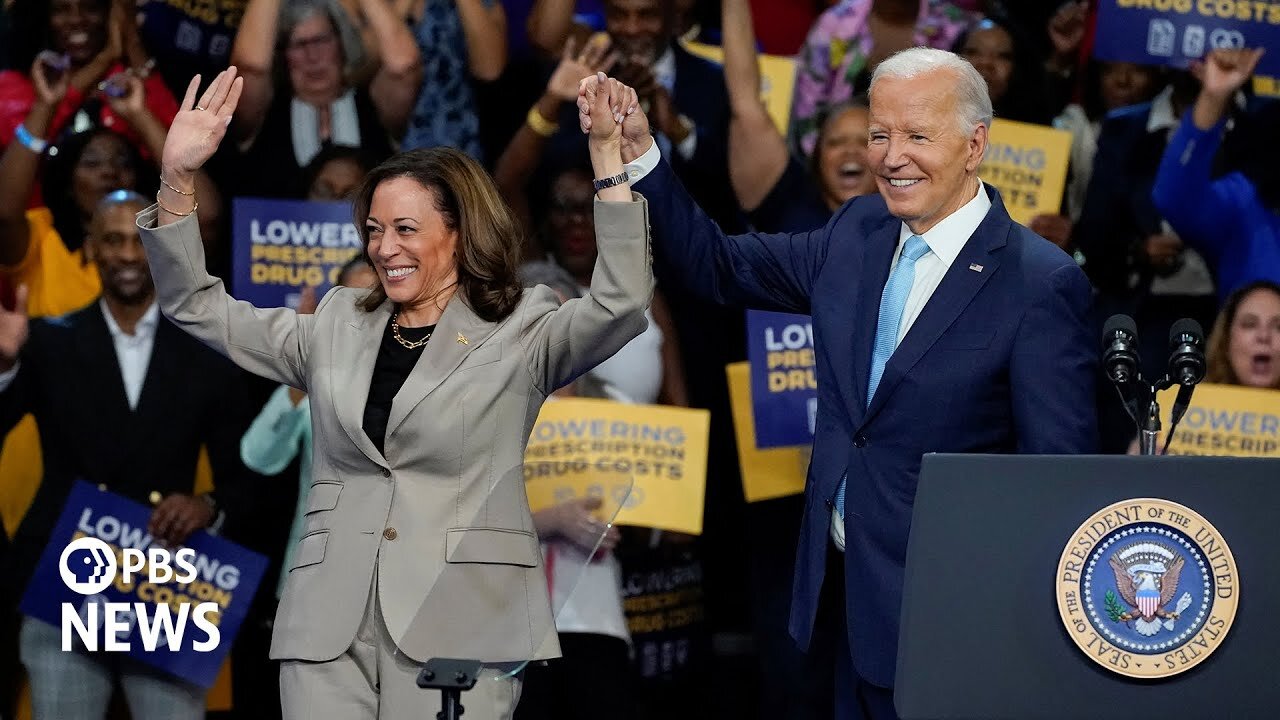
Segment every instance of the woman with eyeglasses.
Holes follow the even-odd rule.
[[[243,171],[239,174],[240,194],[273,197],[288,196],[301,172],[322,149],[331,145],[359,147],[378,162],[392,154],[393,140],[404,133],[415,100],[422,72],[419,52],[413,36],[387,0],[358,0],[358,14],[368,26],[379,58],[376,71],[362,79],[361,67],[373,48],[364,47],[352,20],[334,0],[249,0],[230,58],[244,80],[244,92],[230,130],[242,153]]]

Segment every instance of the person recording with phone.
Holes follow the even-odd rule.
[[[10,68],[30,68],[29,73],[16,70],[0,71],[0,146],[18,142],[39,154],[48,144],[55,144],[69,128],[104,127],[120,133],[143,154],[158,157],[158,148],[153,146],[154,131],[148,118],[137,112],[125,112],[118,101],[137,92],[148,114],[162,130],[170,124],[177,111],[177,102],[160,77],[139,36],[135,20],[135,3],[118,0],[21,0],[8,9],[12,17]],[[37,105],[50,99],[44,89],[63,86],[51,107],[31,116]]]

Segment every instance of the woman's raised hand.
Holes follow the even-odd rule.
[[[243,79],[237,76],[237,69],[233,66],[218,74],[197,102],[196,97],[200,82],[200,75],[195,76],[189,85],[179,110],[168,132],[163,151],[162,168],[169,182],[191,178],[213,155],[225,134],[242,92]]]

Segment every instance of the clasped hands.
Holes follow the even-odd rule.
[[[624,164],[632,162],[649,149],[653,141],[648,118],[640,105],[636,90],[600,72],[580,80],[577,103],[581,131],[587,134],[592,145],[602,149],[616,147],[620,150]]]

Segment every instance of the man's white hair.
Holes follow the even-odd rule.
[[[993,109],[986,81],[970,62],[952,52],[924,47],[916,47],[897,52],[880,63],[874,70],[870,84],[870,91],[874,91],[877,82],[883,78],[910,78],[940,69],[951,70],[957,77],[956,90],[959,120],[963,124],[965,134],[970,133],[980,124],[990,128],[993,117]]]

